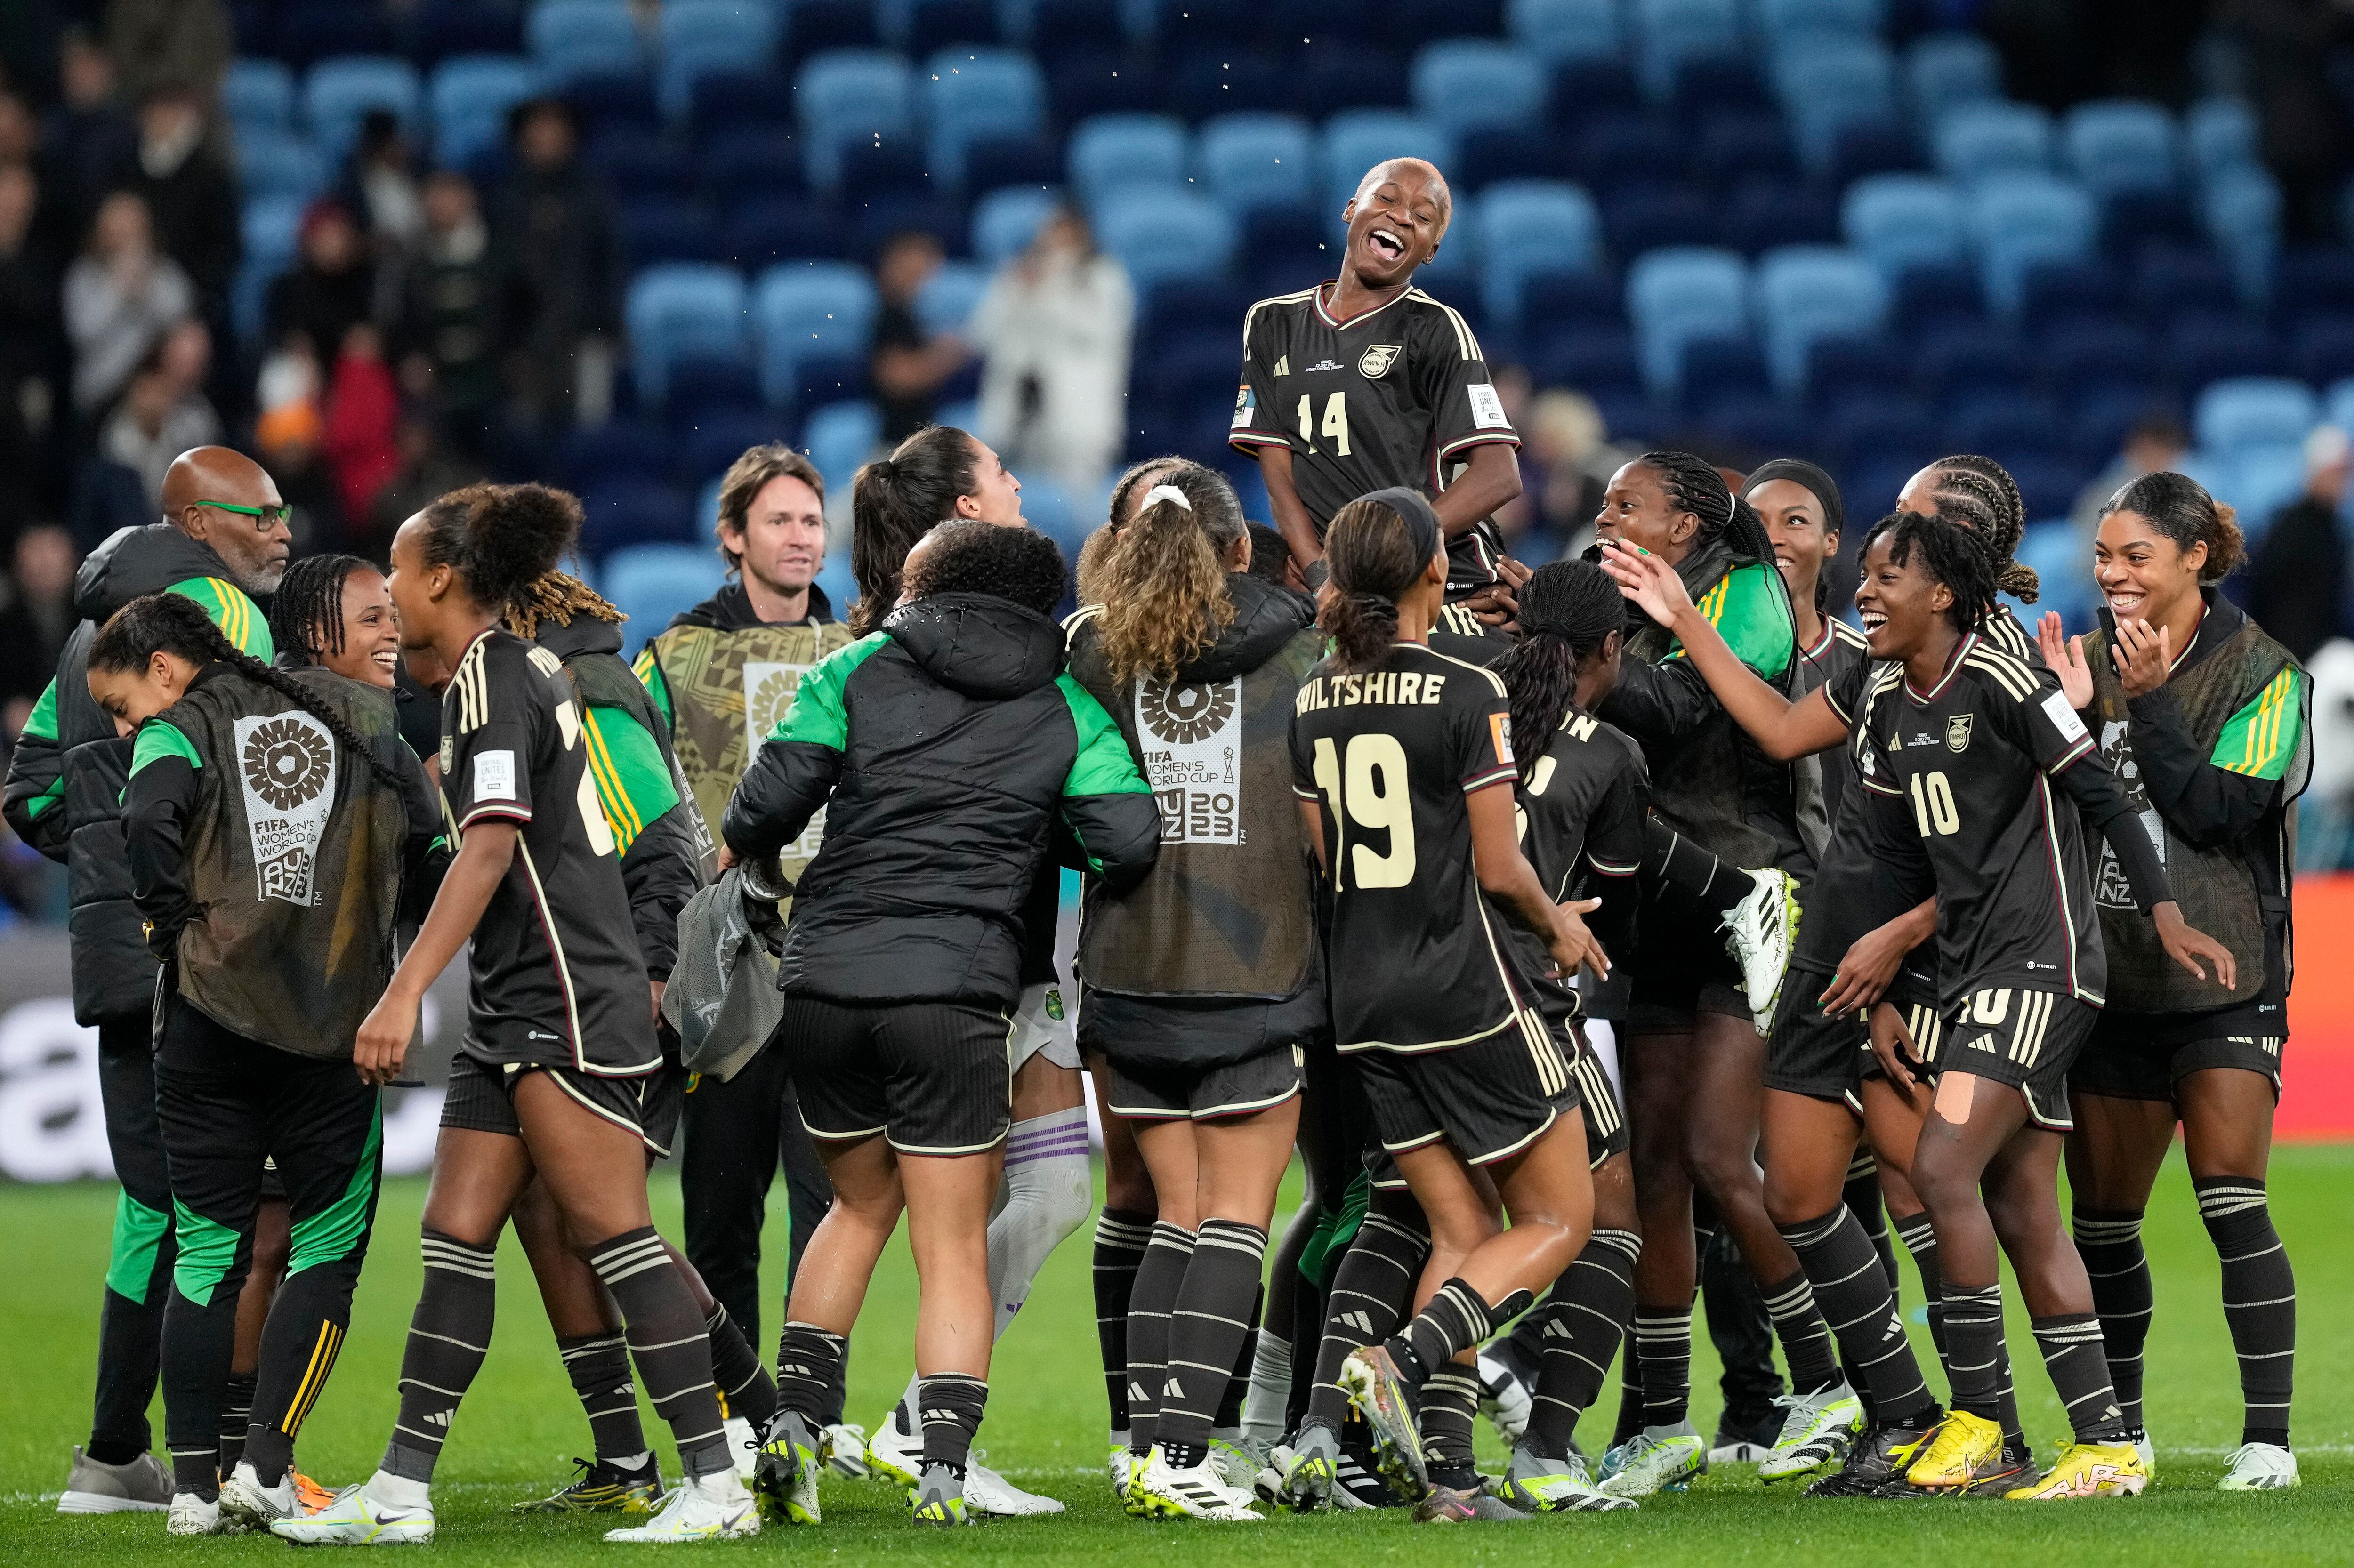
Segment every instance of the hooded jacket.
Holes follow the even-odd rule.
[[[157,965],[145,942],[126,854],[121,800],[129,778],[133,743],[88,694],[86,663],[98,627],[133,599],[158,591],[177,591],[199,603],[234,645],[266,662],[274,657],[274,645],[260,609],[229,580],[228,567],[215,550],[161,523],[118,531],[90,555],[76,576],[75,610],[81,620],[65,644],[56,677],[36,707],[11,758],[0,808],[19,837],[68,869],[71,962],[76,1019],[86,1026],[143,1015],[151,1007]]]
[[[741,859],[764,862],[794,840],[821,806],[828,810],[824,843],[800,880],[781,955],[779,984],[786,992],[863,1004],[949,999],[1011,1005],[1020,994],[1024,901],[1034,887],[1057,814],[1076,840],[1092,872],[1116,891],[1134,885],[1158,853],[1159,812],[1109,715],[1064,672],[1064,637],[1053,620],[993,596],[953,592],[897,609],[880,630],[832,654],[803,677],[787,715],[762,746],[723,814],[723,838]]]

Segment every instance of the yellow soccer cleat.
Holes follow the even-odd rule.
[[[2139,1495],[2148,1484],[2148,1473],[2131,1442],[2108,1444],[2073,1442],[2063,1448],[2053,1467],[2039,1481],[2005,1492],[2006,1501],[2040,1501]]]
[[[1914,1488],[1941,1490],[1967,1489],[1984,1473],[2000,1465],[2004,1436],[1999,1424],[1961,1410],[1947,1413],[1932,1443],[1906,1472],[1906,1478]]]

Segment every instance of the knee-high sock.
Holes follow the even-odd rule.
[[[1932,1223],[1925,1210],[1893,1222],[1913,1257],[1921,1279],[1931,1336],[1946,1371],[1949,1390],[1955,1387],[1952,1352],[1946,1330],[1946,1302],[1938,1248]],[[2003,1426],[2007,1447],[2022,1457],[2030,1451],[2020,1425],[2006,1345],[1999,1338],[1996,1346],[1997,1368],[1996,1419]]]
[[[1541,1367],[1522,1444],[1543,1457],[1566,1458],[1578,1418],[1595,1401],[1634,1308],[1633,1271],[1640,1248],[1640,1237],[1628,1230],[1596,1228],[1588,1244],[1552,1291],[1548,1307],[1543,1313]]]
[[[1624,1351],[1620,1358],[1620,1399],[1610,1446],[1622,1446],[1646,1425],[1646,1407],[1642,1379],[1642,1360],[1638,1342],[1633,1338],[1635,1319],[1643,1314],[1639,1305],[1632,1308],[1623,1336]],[[1689,1341],[1687,1337],[1687,1369]]]
[[[758,1434],[765,1432],[777,1409],[777,1390],[773,1380],[723,1303],[716,1301],[705,1322],[710,1344],[715,1383],[726,1403],[726,1414],[743,1417]]]
[[[495,1245],[476,1245],[428,1228],[422,1233],[424,1283],[408,1333],[399,1382],[400,1409],[380,1468],[393,1477],[429,1483],[458,1408],[481,1365],[492,1336],[495,1310]]]
[[[733,1468],[714,1383],[709,1339],[694,1297],[657,1233],[649,1225],[608,1237],[588,1248],[588,1261],[620,1308],[638,1374],[655,1410],[671,1427],[684,1470],[691,1477],[722,1473]]]
[[[1901,1287],[1896,1254],[1886,1219],[1875,1158],[1868,1149],[1859,1149],[1851,1161],[1842,1192],[1842,1203],[1855,1215],[1880,1260],[1893,1294]]]
[[[2128,1427],[2143,1427],[2144,1351],[2154,1309],[2154,1287],[2140,1234],[2144,1213],[2137,1210],[2105,1210],[2079,1205],[2072,1213],[2073,1237],[2088,1276],[2117,1400]]]
[[[1435,1370],[1422,1385],[1416,1418],[1427,1458],[1430,1478],[1435,1485],[1466,1489],[1479,1484],[1473,1456],[1473,1432],[1481,1389],[1474,1366],[1450,1361]]]
[[[1999,1420],[2003,1338],[2002,1305],[1998,1284],[1974,1289],[1947,1281],[1943,1286],[1952,1406],[1988,1420]]]
[[[1261,1320],[1266,1308],[1267,1292],[1263,1284],[1256,1290],[1246,1322],[1246,1329],[1237,1347],[1235,1360],[1212,1423],[1214,1436],[1235,1442],[1242,1437],[1243,1406],[1251,1391],[1251,1376],[1256,1365],[1256,1346],[1261,1333]]]
[[[1640,1425],[1647,1427],[1677,1425],[1689,1419],[1691,1310],[1689,1302],[1683,1308],[1649,1308],[1638,1302],[1633,1314],[1634,1351],[1640,1365],[1637,1375],[1640,1393]]]
[[[2270,1216],[2264,1183],[2254,1178],[2220,1177],[2193,1180],[2201,1215],[2221,1259],[2224,1311],[2239,1363],[2244,1404],[2243,1441],[2287,1446],[2296,1341],[2296,1287],[2292,1266]]]
[[[648,1454],[623,1331],[558,1338],[557,1344],[568,1377],[589,1422],[596,1457],[605,1461],[636,1461]]]
[[[1261,1448],[1279,1439],[1286,1430],[1288,1400],[1293,1378],[1293,1347],[1290,1340],[1265,1323],[1253,1340],[1251,1364],[1241,1424],[1245,1442]]]
[[[1128,1333],[1129,1429],[1131,1452],[1147,1452],[1156,1439],[1157,1417],[1168,1372],[1167,1364],[1171,1318],[1193,1254],[1195,1234],[1166,1222],[1156,1222],[1134,1285]]]
[[[1665,881],[1689,895],[1704,908],[1721,913],[1730,910],[1750,893],[1755,885],[1744,870],[1733,866],[1666,825],[1656,815],[1646,819],[1644,851],[1640,869],[1646,877]]]
[[[2093,1312],[2031,1319],[2031,1328],[2051,1378],[2067,1412],[2075,1438],[2082,1442],[2117,1442],[2128,1435],[2116,1398],[2104,1351],[2099,1319]]]
[[[243,1456],[252,1413],[257,1373],[231,1373],[223,1387],[218,1431],[220,1473],[230,1473]]]
[[[1882,1421],[1913,1425],[1935,1409],[1900,1321],[1887,1273],[1853,1211],[1843,1204],[1815,1220],[1777,1228],[1795,1251],[1847,1365],[1851,1368]]]
[[[1694,1251],[1699,1263],[1700,1303],[1707,1333],[1721,1361],[1720,1387],[1725,1410],[1755,1417],[1770,1414],[1774,1401],[1787,1391],[1775,1360],[1776,1327],[1759,1287],[1729,1230],[1718,1225],[1702,1195],[1695,1194],[1695,1203],[1707,1223],[1695,1228]]]
[[[1267,1234],[1255,1225],[1225,1219],[1208,1219],[1194,1234],[1191,1256],[1175,1297],[1167,1331],[1166,1374],[1156,1415],[1155,1439],[1178,1465],[1199,1461],[1193,1456],[1208,1446],[1217,1411],[1233,1382],[1235,1363],[1250,1330],[1249,1317],[1258,1292]]]
[[[1840,1372],[1829,1330],[1818,1305],[1807,1271],[1802,1266],[1787,1277],[1761,1288],[1761,1294],[1784,1350],[1794,1393],[1813,1393],[1831,1388],[1840,1381]]]
[[[352,1299],[360,1270],[360,1257],[347,1256],[289,1273],[277,1291],[263,1330],[253,1410],[244,1453],[262,1485],[274,1486],[292,1465],[296,1438],[327,1383],[348,1331]]]
[[[1112,1434],[1124,1440],[1130,1427],[1126,1387],[1128,1319],[1136,1276],[1150,1235],[1152,1215],[1107,1207],[1098,1214],[1094,1237],[1092,1277],[1098,1339]]]
[[[1527,1309],[1534,1298],[1530,1291],[1516,1288],[1491,1305],[1467,1281],[1458,1277],[1443,1282],[1427,1305],[1402,1330],[1383,1341],[1409,1385],[1418,1386],[1461,1352],[1473,1348],[1489,1336],[1497,1321],[1507,1321]]]
[[[1004,1159],[1004,1202],[988,1226],[988,1273],[995,1310],[992,1335],[1001,1337],[1025,1301],[1036,1276],[1051,1253],[1087,1220],[1093,1208],[1087,1111],[1082,1106],[1013,1123],[1007,1137]]]
[[[810,1323],[788,1320],[779,1338],[776,1376],[779,1409],[796,1414],[813,1430],[824,1425],[833,1386],[846,1353],[847,1339]]]
[[[1369,1213],[1344,1255],[1328,1295],[1323,1331],[1317,1355],[1315,1377],[1302,1425],[1322,1425],[1338,1433],[1346,1419],[1349,1401],[1337,1382],[1342,1364],[1352,1351],[1384,1340],[1404,1318],[1430,1246],[1428,1233],[1418,1224],[1418,1209],[1410,1218],[1382,1212]]]

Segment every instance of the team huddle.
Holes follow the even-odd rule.
[[[1062,1511],[979,1462],[992,1351],[1048,1255],[1091,1213],[1087,1095],[1106,1139],[1093,1266],[1114,1492],[1135,1516],[1253,1523],[1272,1509],[1399,1509],[1426,1522],[1628,1510],[1708,1470],[1713,1445],[1690,1417],[1692,1306],[1716,1245],[1789,1382],[1747,1453],[1813,1498],[2077,1499],[2139,1494],[2157,1468],[2140,1400],[2153,1295],[2138,1225],[2178,1123],[2221,1277],[2247,1411],[2224,1490],[2287,1488],[2296,1287],[2264,1190],[2290,978],[2294,804],[2308,772],[2306,673],[2217,588],[2241,554],[2230,511],[2180,474],[2149,474],[2111,498],[2097,535],[2098,632],[2022,626],[1999,596],[2032,603],[2018,486],[1983,457],[1930,464],[1861,535],[1854,626],[1834,615],[1826,575],[1849,525],[1831,477],[1795,458],[1733,476],[1690,452],[1646,452],[1610,478],[1588,558],[1523,567],[1491,519],[1518,492],[1514,433],[1461,316],[1412,285],[1451,212],[1437,169],[1399,160],[1365,176],[1337,281],[1252,307],[1231,440],[1265,474],[1274,526],[1254,524],[1216,470],[1172,457],[1131,468],[1068,577],[995,452],[961,429],[926,428],[857,475],[849,624],[812,583],[824,549],[823,481],[799,453],[756,447],[722,481],[718,539],[732,581],[625,658],[620,612],[560,568],[580,506],[542,485],[472,485],[408,519],[384,570],[347,556],[289,561],[286,508],[259,466],[208,447],[173,466],[162,524],[117,535],[82,569],[79,630],[9,771],[7,820],[74,872],[76,1007],[99,1031],[123,1194],[105,1302],[97,1420],[60,1508],[163,1510],[175,1535],[264,1529],[304,1544],[429,1542],[435,1467],[492,1338],[498,1238],[514,1224],[595,1443],[577,1478],[525,1509],[621,1515],[607,1540],[668,1544],[822,1523],[822,1491],[853,1477],[900,1486],[918,1523]],[[293,1450],[342,1347],[376,1206],[384,1086],[404,1084],[425,991],[463,953],[471,990],[422,1221],[424,1273],[381,1467],[337,1490],[302,1474]],[[848,1341],[883,1249],[904,1216],[920,1284],[912,1381],[872,1433],[844,1419]],[[2070,1432],[2040,1461],[2020,1427],[1999,1279],[2007,1256]],[[773,1370],[759,1354],[760,1209],[780,1162],[791,1198],[790,1273]],[[1901,1324],[1894,1233],[1919,1272],[1939,1367],[1925,1370]],[[683,1246],[654,1229],[645,1172],[682,1142]],[[1617,1361],[1623,1389],[1609,1439],[1575,1436]],[[672,1429],[680,1479],[665,1490],[636,1390]],[[1075,949],[1056,951],[1064,871],[1083,887]],[[1512,1446],[1500,1475],[1473,1462],[1483,1414]],[[151,1457],[143,1406],[161,1378],[169,1470]],[[1277,1190],[1296,1152],[1307,1199],[1278,1229]]]

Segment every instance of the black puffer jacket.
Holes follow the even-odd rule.
[[[949,593],[900,609],[877,632],[831,655],[804,676],[779,735],[764,743],[725,811],[722,835],[739,858],[764,861],[800,832],[821,805],[828,810],[824,845],[800,882],[785,941],[779,982],[786,991],[863,1003],[953,999],[1011,1004],[1019,995],[1024,907],[1058,811],[1097,875],[1115,889],[1133,885],[1158,853],[1158,810],[1109,715],[1065,673],[1063,637],[1054,620],[992,596]]]

